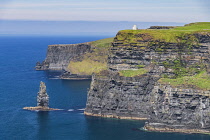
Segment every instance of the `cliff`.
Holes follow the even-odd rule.
[[[114,39],[108,58],[108,69],[92,76],[92,80],[91,87],[89,91],[85,113],[87,115],[109,117],[113,117],[125,119],[148,119],[148,122],[145,126],[146,129],[157,131],[179,132],[206,133],[210,132],[209,90],[210,82],[209,71],[210,59],[209,55],[210,43],[210,23],[194,23],[179,27],[154,28],[143,30],[127,30],[119,31]]]
[[[97,73],[105,69],[107,69],[108,50],[111,45],[113,38],[106,38],[108,39],[104,39],[91,42],[77,44],[57,45],[49,45],[48,47],[46,59],[41,63],[37,62],[36,66],[36,70],[64,70],[64,73],[59,77],[62,79],[81,79],[79,80],[87,79],[91,79],[91,76],[93,72]]]
[[[151,106],[149,122],[145,126],[146,129],[156,131],[175,132],[198,133],[209,133],[210,131],[210,107],[209,103],[210,91],[208,90],[202,90],[191,88],[182,88],[184,87],[176,88],[172,87],[169,85],[162,85],[158,83],[157,84],[159,85],[154,86],[154,88],[151,94]]]
[[[58,45],[49,45],[48,47],[46,59],[41,63],[39,61],[36,65],[36,70],[50,70],[48,69],[55,70],[59,70],[66,69],[68,65],[71,60],[79,55],[82,55],[86,53],[87,52],[89,52],[91,47],[90,44],[86,43],[82,43],[84,44],[76,44]]]
[[[154,85],[157,78],[145,75],[143,75],[140,77],[123,77],[116,73],[106,71],[102,71],[101,73],[97,75],[93,75],[90,90],[88,94],[88,98],[85,113],[87,115],[97,116],[110,117],[126,119],[135,119],[144,120],[148,118],[147,112],[149,109],[149,104],[151,104],[147,101],[150,99],[149,94],[152,90]]]

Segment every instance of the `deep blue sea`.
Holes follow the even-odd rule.
[[[47,45],[54,44],[65,44],[86,42],[105,38],[111,36],[0,36],[0,118],[0,140],[79,140],[210,140],[210,136],[206,135],[197,134],[159,133],[140,131],[138,130],[144,125],[144,121],[122,120],[107,118],[102,118],[85,116],[83,112],[86,103],[87,93],[90,84],[90,80],[78,81],[56,79],[60,72],[50,71],[35,71],[34,67],[37,61],[42,61],[46,57]],[[36,98],[40,81],[44,81],[47,87],[47,91],[50,97],[50,107],[64,109],[60,111],[40,112],[23,110],[22,108],[26,106],[36,106]]]

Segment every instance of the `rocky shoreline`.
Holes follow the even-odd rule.
[[[176,30],[159,27],[156,29],[150,29],[138,31],[124,30],[118,32],[114,40],[110,49],[108,60],[108,70],[97,74],[93,75],[91,84],[87,99],[85,111],[87,115],[105,117],[125,118],[130,119],[137,118],[148,118],[149,125],[144,126],[149,130],[167,132],[198,133],[209,133],[210,129],[210,111],[209,86],[203,87],[203,84],[207,85],[209,82],[207,78],[210,74],[209,72],[210,64],[209,50],[210,46],[210,33],[201,31],[189,33],[182,32],[179,36],[171,34],[171,32],[177,33]],[[201,25],[205,23],[197,23],[184,26],[183,28],[187,28],[196,24]],[[168,29],[171,39],[171,40],[164,36]],[[161,38],[152,35],[159,34]],[[152,124],[162,124],[160,125],[150,125]]]
[[[78,44],[62,44],[52,45],[48,45],[47,55],[45,60],[42,62],[37,62],[36,65],[35,69],[38,70],[62,70],[67,68],[69,64],[70,61],[77,58],[77,56],[83,55],[88,52],[90,52],[91,46],[89,43],[82,43]]]
[[[143,128],[145,131],[160,132],[178,133],[194,134],[206,134],[210,135],[210,131],[209,130],[201,129],[178,129],[167,127],[162,128],[158,127],[153,127],[149,125],[146,124]]]
[[[61,79],[74,80],[90,80],[92,76],[90,75],[85,75],[71,74],[70,72],[66,71],[64,71],[62,75],[61,73],[61,76],[58,77]]]
[[[124,119],[137,120],[146,120],[149,118],[145,118],[133,117],[125,117],[114,115],[109,115],[97,114],[89,113],[84,111],[84,114],[88,116],[100,117],[111,118]]]
[[[112,43],[107,54],[107,69],[102,70],[93,74],[90,88],[88,92],[86,107],[84,113],[86,116],[91,116],[123,119],[144,120],[148,120],[144,128],[146,130],[160,132],[200,133],[206,134],[210,133],[210,87],[209,83],[210,75],[210,30],[205,27],[210,27],[210,23],[192,23],[182,27],[162,26],[154,26],[149,29],[135,30],[123,30],[118,32]],[[66,71],[60,77],[61,79],[80,80],[90,79],[91,75],[85,75],[73,74],[66,69],[70,61],[74,59],[81,61],[78,56],[91,52],[91,48],[90,44],[78,44],[74,46],[70,45],[63,46],[55,45],[49,46],[47,57],[43,63],[37,63],[37,70],[46,70],[59,68]],[[82,66],[83,63],[78,63],[73,66]],[[94,55],[88,55],[88,57],[94,57]]]
[[[52,108],[39,106],[35,106],[37,107],[26,107],[22,108],[25,110],[38,111],[36,110],[41,111],[48,111],[61,110],[61,109]]]

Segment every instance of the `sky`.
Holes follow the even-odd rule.
[[[206,21],[210,21],[210,0],[0,0],[0,19],[9,20],[42,20],[65,21],[115,21],[130,21],[153,22],[187,22]]]
[[[43,32],[61,33],[76,32],[116,32],[117,30],[131,28],[132,24],[137,24],[140,28],[144,28],[151,23],[155,25],[172,25],[184,25],[185,23],[200,22],[210,22],[210,0],[0,0],[0,34],[32,33],[39,34],[43,34]]]

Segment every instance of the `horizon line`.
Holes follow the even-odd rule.
[[[150,23],[154,23],[152,22],[157,23],[186,23],[186,22],[172,21],[166,22],[168,21],[127,21],[125,20],[126,21],[121,20],[123,21],[118,21],[112,20],[114,21],[110,20],[101,20],[103,21],[97,20],[33,20],[29,19],[31,20],[21,19],[0,19],[0,21],[26,21],[41,22],[135,22]],[[205,22],[210,22],[210,21],[197,21],[193,22],[187,22],[189,23]]]

